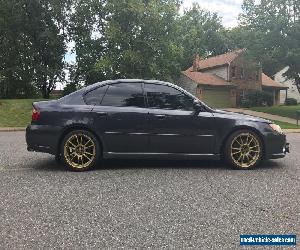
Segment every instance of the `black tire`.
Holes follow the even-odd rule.
[[[55,160],[57,164],[60,164],[61,162],[61,157],[60,153],[57,153],[55,156]]]
[[[250,130],[244,129],[236,131],[230,135],[226,142],[224,149],[224,157],[227,163],[233,167],[233,168],[238,169],[246,170],[255,168],[261,162],[263,154],[263,146],[260,137],[254,132]]]
[[[91,132],[84,130],[74,130],[67,134],[64,138],[61,144],[60,150],[61,160],[66,167],[70,170],[75,171],[85,171],[90,169],[94,167],[98,161],[100,157],[101,153],[101,149],[98,141],[96,137]]]

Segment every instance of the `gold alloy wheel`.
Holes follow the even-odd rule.
[[[64,156],[68,164],[72,167],[76,169],[82,169],[87,167],[94,161],[96,153],[96,149],[94,141],[88,136],[80,133],[81,134],[75,134],[70,137],[65,143],[64,148]]]
[[[233,160],[236,165],[242,168],[248,168],[252,166],[259,160],[261,152],[261,148],[260,144],[258,140],[253,134],[249,133],[242,133],[238,135],[232,140],[230,151],[232,160]]]

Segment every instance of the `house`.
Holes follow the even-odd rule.
[[[61,97],[62,97],[63,91],[61,90],[52,90],[52,92],[50,94],[51,98],[57,99]]]
[[[289,98],[293,98],[297,100],[298,103],[300,103],[300,94],[295,84],[295,80],[291,79],[287,79],[284,75],[284,74],[288,69],[288,67],[284,67],[283,69],[277,72],[274,76],[274,80],[289,88],[287,91],[287,94]],[[285,91],[281,91],[280,96],[281,94],[280,101],[282,103],[284,103],[284,98],[286,95]]]
[[[248,90],[263,90],[272,93],[274,99],[273,104],[277,106],[280,102],[280,90],[285,90],[288,88],[273,80],[262,72],[262,68],[260,64],[253,62],[246,54],[246,49],[240,49],[220,55],[203,59],[198,54],[195,58],[192,66],[183,72],[177,82],[177,84],[197,96],[201,100],[213,107],[234,107],[239,106],[240,101],[244,94]]]

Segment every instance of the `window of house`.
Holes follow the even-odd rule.
[[[143,90],[142,87],[142,83],[116,83],[118,84],[113,84],[109,85],[105,95],[101,103],[102,106],[126,107],[145,107],[144,100]]]
[[[193,98],[176,89],[169,86],[157,84],[145,84],[145,91],[147,94],[148,104],[150,108],[164,109],[177,110],[175,109],[182,110],[192,111],[194,110],[193,103]]]

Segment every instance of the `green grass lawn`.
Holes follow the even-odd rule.
[[[300,112],[300,104],[292,106],[281,105],[283,106],[260,107],[256,107],[250,108],[251,110],[256,111],[282,116],[291,118],[296,119],[296,111],[299,110]]]
[[[1,99],[0,102],[0,127],[24,127],[28,125],[31,121],[32,103],[33,102],[39,100],[33,99],[10,99],[12,100]]]
[[[271,121],[278,125],[283,129],[300,129],[300,122],[298,127],[296,124],[292,124],[284,122],[278,121]]]

